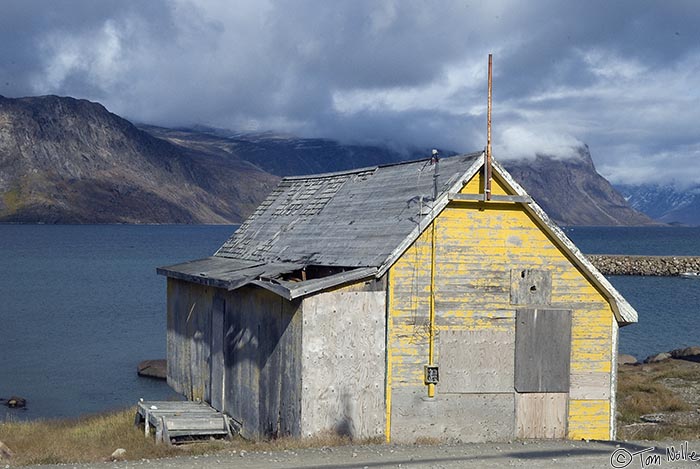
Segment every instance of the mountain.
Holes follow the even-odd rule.
[[[431,149],[415,150],[408,152],[402,152],[381,146],[342,144],[335,140],[315,138],[301,138],[269,132],[256,134],[246,133],[235,133],[227,130],[201,127],[174,129],[145,125],[138,126],[154,136],[197,151],[205,150],[218,152],[223,155],[234,155],[257,166],[265,171],[282,177],[286,176],[314,174],[346,170],[414,159],[419,159],[429,155]],[[454,151],[445,154],[456,155]]]
[[[308,139],[270,133],[245,134],[210,128],[170,129],[146,125],[135,126],[97,103],[70,98],[46,96],[14,99],[0,97],[0,222],[91,223],[237,223],[246,218],[276,184],[280,176],[330,172],[430,156],[430,150],[403,152],[380,146],[349,145],[326,139]],[[653,223],[649,218],[637,212],[596,172],[587,147],[582,147],[573,159],[542,156],[529,160],[503,162],[513,175],[543,207],[555,222],[566,225],[636,225]],[[447,157],[455,152],[441,151]]]
[[[385,147],[352,145],[343,145],[335,141],[323,139],[303,139],[269,133],[253,135],[232,133],[218,129],[205,128],[183,129],[169,129],[143,125],[142,128],[160,138],[195,149],[215,148],[224,153],[235,155],[252,163],[264,170],[280,176],[328,172],[420,158],[430,155],[430,150],[415,150],[411,152],[398,152]],[[625,200],[596,170],[587,146],[582,146],[573,157],[565,158],[540,155],[533,159],[515,160],[504,160],[503,164],[545,210],[555,222],[565,225],[646,225],[654,223],[650,218],[630,208]],[[456,154],[448,151],[440,151],[445,155]]]
[[[203,150],[197,152],[151,136],[97,103],[65,97],[49,96],[11,99],[0,96],[0,222],[85,223],[228,223],[244,219],[276,184],[277,178],[234,156],[225,157]]]
[[[630,207],[625,199],[607,180],[597,173],[588,147],[585,145],[578,148],[575,155],[564,158],[554,156],[538,155],[533,159],[503,161],[504,165],[514,178],[518,181],[557,224],[562,225],[612,226],[621,225],[646,225],[657,224],[647,216]]]
[[[646,185],[616,185],[616,189],[622,194],[631,206],[655,219],[665,223],[695,226],[700,225],[700,185],[679,189],[671,185],[664,185],[648,184]]]

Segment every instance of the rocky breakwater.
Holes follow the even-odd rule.
[[[647,256],[625,255],[587,255],[587,257],[599,271],[605,275],[628,275],[651,276],[679,276],[685,273],[696,273],[700,272],[700,257],[688,256]]]

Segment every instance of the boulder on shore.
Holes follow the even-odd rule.
[[[159,379],[167,379],[167,361],[164,359],[155,359],[153,360],[145,360],[139,363],[137,369],[138,375],[148,377]]]
[[[644,363],[657,363],[672,358],[671,354],[667,352],[663,352],[647,357],[644,361]]]
[[[687,348],[676,349],[669,352],[672,358],[687,360],[689,361],[700,362],[700,346],[685,347]]]
[[[617,360],[618,365],[624,365],[628,364],[632,365],[638,363],[637,359],[634,356],[626,354],[619,354]]]

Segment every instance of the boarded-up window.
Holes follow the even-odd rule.
[[[539,309],[521,309],[516,312],[515,369],[515,389],[519,392],[569,392],[569,385],[570,353],[571,343],[571,312],[567,310]]]
[[[512,330],[499,330],[481,329],[464,331],[458,330],[444,330],[440,332],[439,341],[439,351],[440,381],[438,388],[439,393],[505,393],[513,391],[514,349],[514,335]]]

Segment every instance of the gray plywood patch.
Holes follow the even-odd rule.
[[[566,437],[566,429],[568,397],[566,393],[530,393],[516,395],[516,434],[517,438],[562,439]]]
[[[439,342],[439,360],[440,382],[437,388],[439,393],[450,393],[513,392],[514,384],[514,330],[500,331],[484,329],[471,331],[449,330],[441,330]]]
[[[383,436],[385,424],[385,386],[385,292],[346,292],[329,292],[306,298],[303,303],[302,388],[302,436],[308,436],[326,431],[357,438]]]
[[[516,315],[515,368],[515,389],[519,392],[569,392],[570,353],[571,347],[571,312],[567,310],[537,309],[518,309]]]
[[[419,438],[435,438],[453,441],[468,442],[504,441],[514,438],[514,394],[439,394],[434,399],[427,398],[425,388],[411,388],[404,387],[392,389],[391,434],[392,442],[414,442]]]
[[[551,303],[552,278],[550,270],[530,269],[521,268],[511,270],[511,304],[522,305],[546,305]]]
[[[572,372],[570,379],[571,379],[570,394],[571,399],[596,400],[609,399],[611,386],[611,373],[579,372]]]

